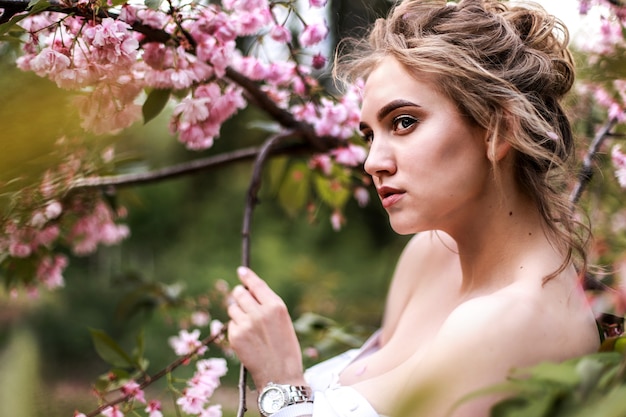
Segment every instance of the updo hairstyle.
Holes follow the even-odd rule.
[[[571,88],[574,81],[573,59],[567,48],[569,34],[564,25],[538,5],[531,3],[510,5],[494,0],[462,0],[455,4],[440,0],[407,0],[397,5],[386,19],[377,19],[367,39],[348,41],[349,54],[338,54],[335,74],[348,83],[367,77],[382,60],[391,56],[398,60],[408,71],[417,77],[426,77],[438,91],[456,103],[461,113],[490,134],[492,147],[498,140],[506,140],[514,150],[514,175],[518,187],[534,201],[544,221],[547,233],[554,245],[564,252],[566,259],[560,269],[545,279],[553,278],[571,262],[574,252],[580,256],[583,270],[586,265],[584,246],[579,234],[580,226],[573,218],[566,190],[570,158],[574,152],[574,140],[570,124],[559,101]],[[494,161],[494,172],[497,178],[498,166]]]

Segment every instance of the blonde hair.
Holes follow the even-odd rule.
[[[535,203],[544,221],[547,233],[553,244],[565,253],[566,259],[559,269],[544,279],[549,280],[565,269],[573,260],[573,253],[579,255],[582,271],[586,266],[586,255],[580,225],[573,217],[566,191],[568,166],[574,151],[574,139],[569,121],[559,102],[574,83],[574,63],[567,46],[569,38],[568,31],[560,21],[536,4],[510,5],[494,0],[462,0],[455,4],[440,0],[408,0],[397,5],[386,19],[377,19],[367,39],[347,41],[350,52],[337,55],[335,75],[347,82],[366,77],[386,57],[392,56],[415,75],[429,76],[435,88],[455,102],[464,115],[491,134],[493,146],[496,138],[507,141],[515,151],[514,171],[517,184]],[[494,161],[494,173],[498,169]]]

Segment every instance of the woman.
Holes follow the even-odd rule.
[[[228,340],[261,391],[260,406],[263,415],[286,416],[364,416],[393,415],[402,403],[413,397],[421,416],[485,416],[497,397],[480,397],[452,408],[457,400],[470,392],[503,381],[511,369],[548,361],[558,361],[596,351],[600,342],[593,317],[580,285],[579,274],[585,267],[584,249],[568,207],[564,178],[573,147],[572,130],[559,102],[572,86],[574,75],[566,28],[537,6],[508,6],[492,0],[462,0],[456,5],[441,1],[413,0],[399,4],[386,20],[378,19],[368,38],[338,64],[348,80],[365,78],[361,130],[370,147],[364,169],[370,174],[395,232],[414,235],[401,256],[391,282],[382,327],[363,348],[323,363],[303,373],[299,345],[284,303],[255,273],[242,267],[238,272],[243,285],[233,289]],[[269,383],[285,385],[290,392],[283,394]]]

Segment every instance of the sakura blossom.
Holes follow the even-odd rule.
[[[75,254],[85,254],[92,253],[96,248],[98,244],[112,245],[118,243],[129,235],[130,231],[126,225],[116,224],[114,221],[115,215],[109,207],[104,201],[98,201],[95,205],[92,212],[86,214],[75,223],[68,235],[73,243],[72,249]]]
[[[617,145],[612,148],[611,157],[613,164],[615,168],[615,175],[619,183],[622,188],[626,188],[626,154],[623,153],[620,146]]]
[[[144,411],[148,413],[148,417],[163,417],[163,415],[161,411],[161,402],[157,400],[151,400],[148,404]]]
[[[118,405],[116,405],[105,408],[101,413],[104,417],[124,417],[123,413],[120,409]]]
[[[207,416],[221,416],[221,407],[215,405],[207,407],[210,398],[213,394],[216,388],[220,386],[220,378],[226,374],[227,370],[226,361],[222,358],[212,358],[198,361],[196,365],[196,371],[192,377],[188,382],[182,396],[178,398],[177,403],[185,413],[194,415]]]
[[[199,355],[203,355],[206,351],[207,347],[202,345],[201,341],[199,340],[200,330],[196,329],[190,332],[184,329],[180,331],[178,336],[173,336],[169,338],[169,344],[174,350],[177,356],[183,356],[195,352]]]
[[[37,278],[47,289],[52,290],[64,286],[64,280],[62,273],[68,264],[68,259],[63,255],[58,254],[54,256],[46,256],[41,260],[36,273]]]
[[[310,47],[315,45],[319,43],[324,40],[327,36],[329,32],[328,28],[325,22],[321,23],[316,23],[307,25],[298,38],[300,43],[303,47]]]
[[[146,404],[146,400],[143,391],[138,383],[132,380],[122,386],[121,391],[123,395],[132,397],[130,398],[141,403]]]

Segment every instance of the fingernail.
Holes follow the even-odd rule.
[[[237,269],[237,275],[241,277],[246,275],[249,269],[243,266],[239,266]]]

